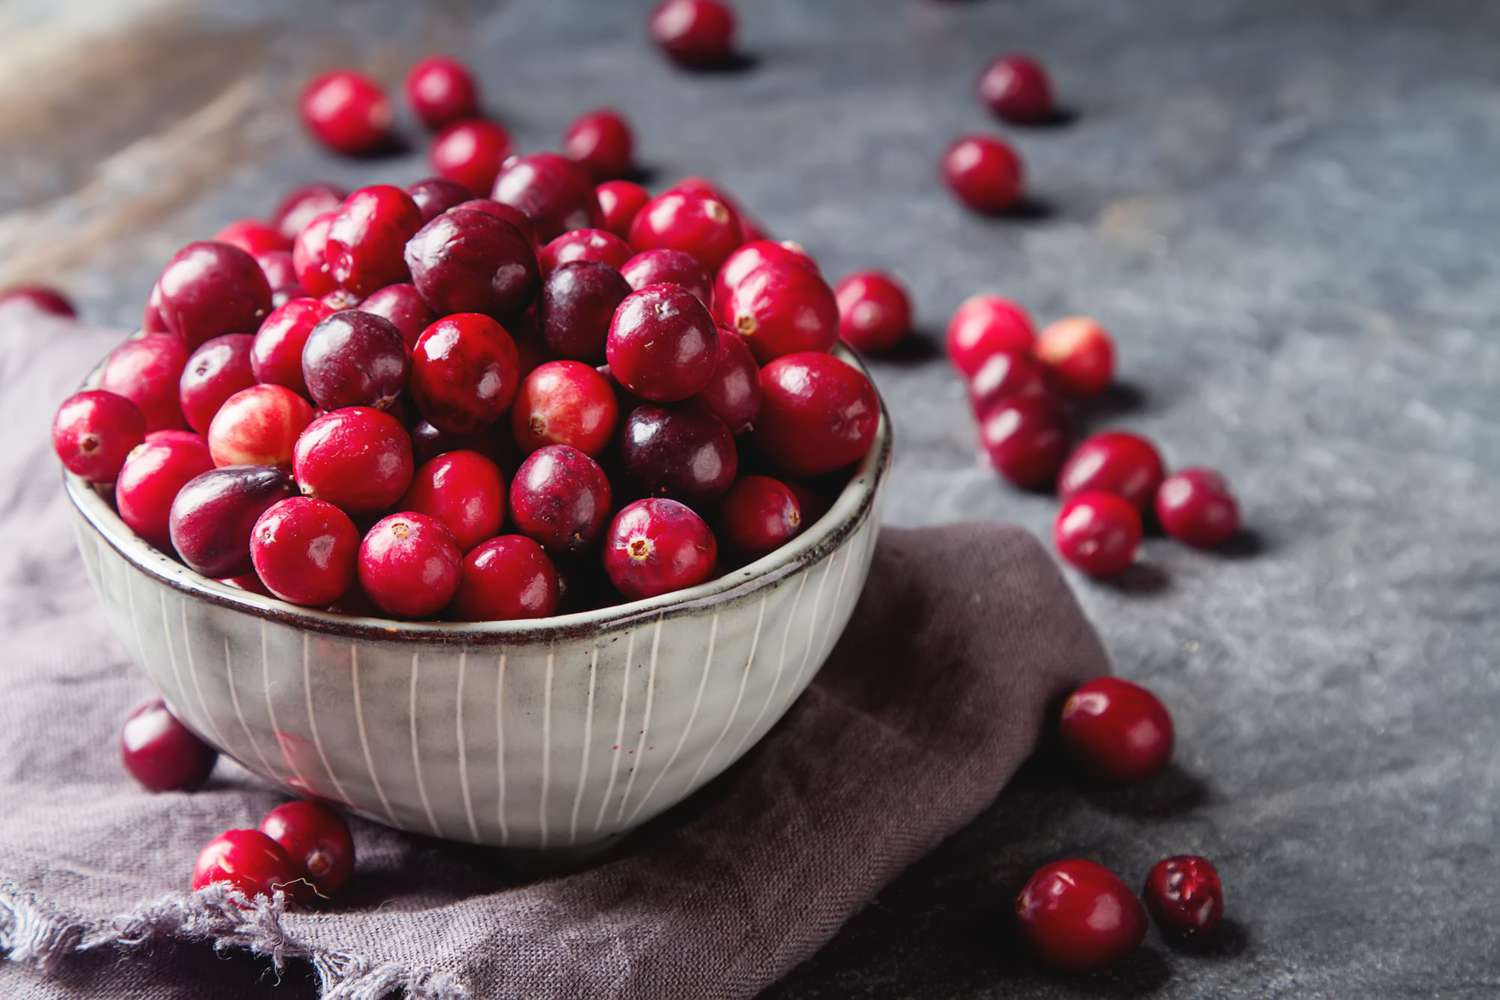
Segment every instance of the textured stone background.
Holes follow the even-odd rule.
[[[1116,333],[1124,383],[1093,419],[1153,434],[1172,463],[1213,463],[1233,478],[1253,533],[1235,552],[1211,556],[1152,540],[1142,565],[1118,586],[1075,581],[1123,674],[1150,682],[1176,711],[1180,747],[1172,773],[1132,791],[1092,791],[1035,768],[980,820],[891,887],[823,952],[770,993],[781,1000],[839,997],[1488,997],[1500,992],[1496,916],[1500,611],[1500,348],[1494,314],[1500,306],[1500,6],[1466,3],[1181,0],[1151,4],[757,0],[741,2],[744,44],[758,59],[746,73],[687,76],[669,69],[642,40],[644,2],[533,2],[411,10],[411,4],[76,4],[15,0],[0,10],[0,282],[39,277],[67,285],[94,319],[133,324],[155,271],[177,246],[241,215],[265,211],[296,180],[407,181],[424,173],[420,152],[379,162],[333,161],[300,137],[291,110],[297,84],[315,69],[353,60],[393,82],[416,55],[443,48],[475,62],[497,113],[527,150],[551,146],[576,112],[607,101],[627,112],[659,181],[698,172],[720,179],[778,234],[805,242],[832,276],[863,265],[893,268],[912,288],[928,347],[874,369],[897,420],[899,448],[888,519],[899,524],[1006,517],[1045,533],[1055,504],[1009,490],[978,464],[962,391],[935,349],[945,317],[966,294],[989,289],[1018,297],[1042,319],[1085,310]],[[1157,857],[1188,850],[1213,856],[1227,881],[1229,925],[1206,954],[1175,952],[1155,936],[1126,967],[1080,982],[1040,974],[1010,943],[1008,901],[1033,865],[1065,854],[1097,857],[1136,882]],[[1035,208],[1027,217],[987,221],[965,215],[935,182],[935,159],[948,140],[969,129],[1007,133],[1026,159]],[[971,82],[988,55],[1026,49],[1046,60],[1076,120],[1062,128],[998,128],[974,102]]]

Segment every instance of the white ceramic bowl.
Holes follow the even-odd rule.
[[[689,796],[755,745],[803,691],[841,635],[864,584],[879,528],[879,507],[892,449],[888,415],[883,412],[874,445],[828,512],[784,548],[706,584],[643,601],[535,621],[480,623],[416,623],[354,617],[296,607],[208,580],[151,547],[125,527],[106,499],[76,476],[66,475],[80,553],[113,629],[183,722],[246,768],[296,794],[320,796],[394,827],[444,838],[519,848],[555,849],[596,844],[640,825]]]

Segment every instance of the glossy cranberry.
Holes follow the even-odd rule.
[[[1068,423],[1064,411],[1054,398],[1044,395],[1006,397],[982,414],[980,420],[980,440],[991,465],[1014,485],[1024,488],[1037,488],[1051,484],[1067,454],[1069,443]]]
[[[379,85],[367,77],[351,70],[338,70],[315,77],[302,92],[299,109],[303,125],[313,137],[334,151],[348,155],[371,153],[389,143],[393,116],[390,101]]]
[[[348,193],[346,189],[332,184],[318,182],[305,185],[294,189],[285,196],[272,216],[277,228],[288,241],[295,241],[297,237],[316,216],[336,211],[342,204]]]
[[[405,190],[419,209],[424,225],[448,210],[473,199],[474,196],[470,188],[456,181],[442,177],[430,177],[415,182],[407,186]]]
[[[173,501],[186,482],[215,467],[208,446],[198,435],[180,431],[161,431],[149,436],[145,442],[131,451],[120,471],[115,488],[116,509],[122,520],[139,536],[159,550],[171,551],[170,514]]]
[[[797,244],[791,241],[774,241],[766,239],[758,239],[743,244],[730,254],[719,269],[713,284],[714,307],[721,312],[729,301],[733,290],[750,274],[766,264],[805,270],[815,275],[820,274],[816,262]]]
[[[298,865],[281,846],[258,830],[236,829],[226,831],[211,841],[200,853],[194,868],[192,887],[195,891],[221,881],[250,898],[261,896],[272,897],[276,891],[283,891],[288,898],[303,901],[309,896],[309,886]]]
[[[618,111],[606,107],[583,114],[570,125],[563,135],[563,150],[567,156],[582,166],[597,180],[602,181],[621,176],[631,168],[634,142],[632,131],[628,123]]]
[[[604,567],[615,588],[628,599],[642,599],[697,585],[711,577],[716,567],[717,545],[713,534],[702,518],[682,503],[666,498],[649,498],[631,503],[621,509],[610,524],[604,547]]]
[[[514,226],[495,215],[461,206],[444,213],[425,225],[407,245],[405,252],[413,283],[436,314],[443,315],[459,312],[479,312],[508,319],[530,305],[539,288],[540,276],[536,253],[528,237]]]
[[[406,98],[416,115],[429,130],[437,130],[458,121],[474,117],[479,112],[479,88],[470,70],[462,62],[447,56],[430,56],[413,65],[406,76],[405,85]]]
[[[506,535],[487,540],[470,552],[464,562],[461,581],[453,609],[453,618],[468,621],[508,620],[547,617],[556,612],[559,599],[559,577],[553,562],[538,543],[523,535]]]
[[[24,308],[57,316],[71,318],[77,315],[75,307],[67,297],[57,290],[39,285],[25,285],[12,287],[0,292],[0,311],[16,308]]]
[[[640,252],[629,258],[619,270],[632,290],[639,290],[650,285],[666,283],[680,285],[694,294],[705,307],[710,307],[712,291],[709,274],[693,255],[678,250],[658,249]]]
[[[664,0],[652,13],[649,23],[649,36],[671,59],[686,67],[701,67],[722,64],[730,60],[733,53],[736,18],[732,8],[720,0]]]
[[[632,249],[622,239],[603,229],[581,229],[563,233],[544,246],[538,254],[538,258],[542,273],[546,275],[560,265],[576,261],[594,261],[606,264],[618,270],[632,258]]]
[[[302,373],[309,395],[322,409],[331,410],[349,406],[372,406],[378,409],[391,409],[403,390],[410,364],[402,334],[392,323],[376,315],[356,310],[346,310],[331,314],[319,322],[308,335],[302,351]]]
[[[250,352],[250,361],[255,380],[285,386],[304,396],[309,395],[302,368],[302,355],[307,341],[314,328],[332,313],[319,299],[299,298],[289,301],[276,309],[267,317],[254,337]]]
[[[54,450],[65,468],[93,483],[105,484],[115,481],[132,450],[144,441],[147,430],[146,420],[138,407],[124,396],[104,390],[89,390],[72,395],[60,405],[55,415],[51,431]]]
[[[791,488],[781,481],[767,476],[752,475],[738,479],[721,503],[722,534],[729,546],[747,557],[758,557],[779,548],[797,534],[803,523],[800,503]]]
[[[973,377],[989,357],[1004,350],[1024,355],[1032,352],[1036,339],[1030,317],[1018,303],[996,295],[977,295],[963,301],[950,319],[946,333],[947,350],[952,363],[965,376]]]
[[[708,311],[695,295],[679,285],[657,284],[631,293],[621,302],[612,320],[606,344],[606,355],[612,374],[623,386],[644,399],[660,402],[681,400],[701,392],[711,380],[718,363],[718,332]]]
[[[240,219],[227,224],[211,238],[215,241],[237,247],[252,256],[275,251],[291,251],[292,239],[286,236],[274,225],[258,219]]]
[[[407,280],[408,274],[403,255],[407,241],[422,227],[422,214],[405,190],[391,185],[373,185],[355,191],[347,198],[330,223],[325,251],[329,274],[339,286],[363,297],[383,286]]]
[[[1023,178],[1023,167],[1020,159],[1008,145],[998,139],[981,135],[968,135],[954,142],[943,155],[941,166],[943,176],[953,193],[973,211],[990,214],[1000,213],[1014,206],[1021,197]]]
[[[284,299],[302,296],[284,294],[291,290],[302,291],[298,281],[293,256],[290,250],[262,252],[253,256],[272,290],[273,309],[283,303],[277,301],[277,295],[285,295]]]
[[[518,468],[510,486],[510,508],[515,527],[554,553],[575,552],[589,547],[598,537],[612,508],[612,493],[609,481],[599,464],[580,450],[564,445],[550,445],[533,452]]]
[[[694,191],[673,191],[657,196],[639,210],[632,222],[629,239],[634,250],[671,249],[691,254],[712,274],[742,241],[738,220],[733,210],[714,196]]]
[[[537,153],[512,158],[506,161],[496,179],[492,195],[494,200],[521,210],[532,220],[538,240],[549,241],[566,230],[596,226],[599,220],[592,179],[586,170],[561,155],[552,153]]]
[[[637,213],[651,198],[649,192],[640,184],[623,180],[612,180],[600,184],[596,189],[596,199],[600,215],[601,226],[623,239],[628,239],[630,227]]]
[[[495,422],[511,404],[521,381],[517,349],[508,331],[495,320],[477,313],[461,313],[447,316],[426,328],[413,349],[411,389],[422,415],[436,426],[454,432],[473,431]]]
[[[632,289],[614,268],[602,263],[580,261],[562,265],[550,274],[543,285],[538,313],[542,337],[549,352],[561,357],[596,364],[604,360],[609,329],[617,308]]]
[[[261,821],[259,831],[281,846],[312,883],[317,895],[326,898],[332,896],[345,884],[352,873],[355,862],[354,843],[346,823],[339,814],[327,806],[311,800],[294,800],[275,807]]]
[[[188,566],[203,575],[215,578],[234,576],[250,571],[252,567],[249,549],[251,530],[261,514],[274,503],[293,494],[289,476],[277,468],[256,466],[235,466],[213,469],[198,475],[183,486],[172,503],[168,531],[173,547]]]
[[[409,489],[413,474],[412,441],[400,423],[388,413],[364,407],[350,407],[323,414],[310,423],[296,442],[293,455],[293,472],[302,494],[327,500],[353,515],[370,514],[389,509]]]
[[[1045,865],[1032,874],[1016,900],[1016,912],[1022,932],[1037,955],[1049,965],[1068,972],[1084,972],[1105,967],[1129,955],[1139,946],[1147,930],[1146,916],[1140,902],[1114,873],[1097,863],[1080,859],[1069,859]]]
[[[745,342],[732,332],[720,328],[718,358],[714,372],[707,386],[694,398],[716,416],[736,435],[749,429],[759,414],[762,402],[758,365]]]
[[[618,418],[618,409],[613,387],[608,380],[591,366],[577,361],[560,360],[544,363],[534,370],[523,381],[512,411],[512,427],[517,444],[527,453],[553,443],[568,445],[596,458],[610,443]]]
[[[213,417],[206,438],[215,466],[246,465],[277,466],[290,469],[293,447],[298,437],[315,416],[312,408],[300,395],[280,385],[260,384],[237,392],[226,401]]]
[[[460,549],[467,552],[480,542],[497,534],[504,518],[506,502],[505,484],[499,469],[492,460],[475,451],[457,450],[438,455],[417,469],[410,487],[398,505],[400,509],[423,514],[436,518],[448,527]]]
[[[733,436],[723,422],[704,409],[693,407],[670,408],[646,403],[632,410],[623,424],[620,455],[627,474],[643,493],[692,500],[708,499],[722,495],[733,482],[738,469],[738,455]]]
[[[1113,342],[1108,333],[1090,317],[1074,316],[1055,321],[1043,329],[1036,342],[1035,354],[1046,368],[1049,376],[1058,389],[1071,396],[1084,397],[1095,395],[1107,388],[1113,379],[1115,359]]]
[[[1188,468],[1175,473],[1162,483],[1155,496],[1155,510],[1163,528],[1170,537],[1195,547],[1214,548],[1224,544],[1240,530],[1240,516],[1237,502],[1226,480],[1216,472],[1205,468]]]
[[[1081,493],[1100,491],[1121,496],[1142,512],[1153,502],[1165,476],[1164,464],[1155,446],[1144,437],[1126,432],[1106,432],[1091,436],[1079,445],[1063,466],[1058,478],[1058,495],[1064,502]]]
[[[270,309],[271,289],[254,258],[243,250],[223,243],[195,242],[187,245],[174,256],[158,278],[159,297],[157,307],[167,330],[180,337],[189,350],[214,337],[227,333],[254,332]]]
[[[189,358],[179,380],[179,404],[189,425],[200,434],[206,433],[214,415],[225,400],[237,392],[256,383],[249,355],[255,337],[249,334],[227,334],[204,343]]]
[[[1055,113],[1050,82],[1041,65],[1025,55],[1013,54],[998,57],[987,66],[979,78],[978,87],[979,96],[995,115],[1006,121],[1019,124],[1038,124],[1051,120]]]
[[[880,402],[867,376],[834,356],[817,352],[803,352],[776,359],[761,369],[760,378],[764,399],[754,433],[756,444],[777,468],[796,476],[814,476],[844,468],[861,460],[871,447],[881,415]]]
[[[1059,554],[1070,563],[1091,576],[1104,577],[1116,575],[1128,568],[1133,561],[1141,539],[1142,527],[1138,510],[1130,501],[1119,495],[1097,491],[1077,493],[1065,501],[1054,523],[1053,538]]]
[[[888,351],[903,339],[911,329],[912,313],[910,301],[904,288],[888,274],[877,271],[850,274],[836,285],[835,296],[839,313],[839,333],[842,340],[851,347],[862,352],[876,354]]]
[[[292,497],[275,503],[261,515],[251,532],[250,547],[253,566],[259,579],[276,597],[294,604],[317,607],[331,604],[347,591],[354,578],[360,534],[349,516],[328,501],[308,497]]]
[[[538,250],[540,246],[535,227],[530,217],[523,211],[509,204],[503,204],[488,197],[477,197],[461,203],[455,207],[464,210],[482,212],[509,224],[520,233],[534,250]]]
[[[338,287],[330,272],[327,254],[327,242],[332,223],[338,212],[334,210],[320,214],[310,221],[294,240],[293,260],[298,282],[310,296],[322,296]]]
[[[1192,855],[1180,855],[1162,859],[1150,870],[1144,885],[1143,895],[1147,908],[1156,924],[1165,932],[1179,938],[1190,939],[1205,935],[1218,925],[1223,913],[1223,888],[1219,874],[1208,859]]]
[[[805,269],[767,264],[753,271],[734,287],[720,311],[720,321],[742,337],[762,364],[785,355],[801,352],[828,351],[837,339],[839,328],[839,310],[833,292],[820,276]]]
[[[461,578],[463,555],[451,533],[441,521],[420,513],[405,512],[391,515],[377,522],[366,535],[359,549],[358,574],[361,587],[380,609],[391,615],[407,618],[431,617],[448,604],[456,592]]]
[[[433,141],[429,154],[429,164],[438,175],[456,183],[476,194],[489,193],[511,151],[510,133],[498,123],[481,119],[455,122],[443,129]]]
[[[179,401],[179,383],[187,362],[188,350],[179,338],[168,334],[150,334],[126,341],[112,351],[101,370],[99,388],[125,397],[135,403],[145,418],[148,431],[187,426]]]
[[[217,760],[217,752],[188,729],[171,713],[162,699],[156,698],[139,705],[126,720],[120,734],[120,755],[124,767],[140,785],[152,792],[187,790],[202,784],[210,774]]]
[[[1119,782],[1140,781],[1157,773],[1169,760],[1173,749],[1174,731],[1170,715],[1158,698],[1144,687],[1116,677],[1104,676],[1084,683],[1069,696],[1061,711],[1060,734],[1064,744],[1075,761],[1096,776]]]
[[[974,414],[981,417],[1002,401],[1015,397],[1047,395],[1049,391],[1043,369],[1030,355],[1007,351],[998,351],[988,357],[968,382],[969,397]]]

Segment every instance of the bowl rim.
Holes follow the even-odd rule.
[[[335,636],[403,642],[475,645],[539,643],[597,635],[649,619],[675,617],[750,596],[823,559],[842,544],[874,512],[876,499],[890,468],[893,443],[890,415],[883,397],[875,387],[880,419],[870,448],[828,510],[806,530],[781,547],[755,561],[702,584],[650,598],[544,618],[479,622],[414,621],[358,616],[303,607],[226,584],[200,574],[151,546],[124,524],[105,497],[112,487],[95,488],[79,476],[63,471],[66,495],[87,526],[136,570],[167,586],[205,602],[275,623]],[[869,377],[867,368],[854,352],[839,343],[831,353]],[[85,389],[96,383],[103,360],[84,382]]]

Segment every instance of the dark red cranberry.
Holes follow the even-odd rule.
[[[378,409],[390,409],[404,389],[409,365],[407,352],[401,332],[389,321],[376,315],[355,310],[345,310],[328,316],[316,325],[306,339],[302,355],[303,378],[310,396],[322,409],[331,410],[349,406],[372,406]]]
[[[512,403],[520,383],[518,351],[506,328],[487,316],[476,313],[461,313],[447,316],[426,328],[413,349],[411,387],[416,403],[426,419],[442,429],[457,432],[470,432],[495,422]]]
[[[386,319],[399,331],[409,352],[424,329],[437,319],[413,284],[402,283],[387,286],[374,292],[359,305],[359,311]]]
[[[1155,508],[1158,518],[1167,534],[1174,539],[1199,548],[1215,548],[1230,540],[1240,529],[1240,516],[1237,502],[1226,480],[1215,471],[1204,468],[1188,468],[1173,474],[1162,483],[1155,496]]]
[[[362,297],[386,285],[404,281],[409,277],[403,254],[407,242],[422,226],[422,216],[414,201],[402,189],[389,185],[374,185],[353,191],[331,221],[326,244],[326,258],[330,275],[338,285]]]
[[[1034,60],[1024,55],[1012,54],[997,58],[988,65],[980,77],[978,87],[980,98],[994,114],[1006,121],[1019,124],[1035,124],[1047,122],[1055,116],[1050,83],[1044,69]]]
[[[1049,965],[1068,972],[1084,972],[1105,967],[1129,955],[1139,946],[1147,930],[1146,915],[1138,899],[1112,871],[1096,863],[1080,859],[1069,859],[1042,866],[1031,876],[1017,898],[1016,913],[1023,933],[1038,956]]]
[[[456,122],[473,117],[479,112],[479,90],[471,71],[458,60],[445,56],[430,56],[414,64],[408,72],[405,82],[406,99],[418,117],[429,130],[437,130]]]
[[[904,288],[889,275],[878,271],[850,274],[836,285],[835,295],[839,313],[839,334],[845,343],[859,351],[876,354],[888,351],[903,339],[911,329],[912,315],[910,301]]]
[[[1121,496],[1141,511],[1147,510],[1165,476],[1164,464],[1155,446],[1146,438],[1126,432],[1105,432],[1088,437],[1074,451],[1062,468],[1058,481],[1058,495],[1064,502],[1081,493],[1100,491]]]
[[[492,460],[475,451],[457,450],[442,454],[424,463],[415,473],[410,487],[398,505],[401,509],[428,515],[444,523],[452,533],[460,549],[467,552],[480,542],[496,535],[503,521],[506,505],[505,485],[499,469]]]
[[[511,138],[509,132],[497,122],[479,119],[454,122],[442,130],[434,140],[429,152],[429,164],[438,175],[456,183],[476,194],[484,194],[490,191],[511,150]]]
[[[1067,453],[1069,441],[1068,423],[1063,408],[1051,397],[1046,395],[1022,396],[1005,398],[982,414],[980,421],[980,439],[991,465],[1012,483],[1023,488],[1035,488],[1049,485],[1054,479]]]
[[[512,518],[517,528],[553,552],[574,552],[587,548],[598,538],[612,507],[612,493],[608,479],[599,464],[580,450],[564,445],[548,445],[532,453],[519,467],[511,483],[509,500]]]
[[[1119,782],[1139,781],[1154,775],[1166,764],[1172,754],[1174,731],[1170,714],[1158,698],[1144,687],[1118,677],[1104,676],[1085,682],[1070,695],[1061,711],[1060,734],[1064,744],[1075,761],[1095,776]]]
[[[298,297],[275,309],[265,320],[256,334],[250,352],[252,371],[259,382],[283,385],[305,396],[308,392],[302,369],[302,354],[307,341],[314,328],[332,313],[319,299]]]
[[[759,367],[745,342],[732,332],[720,328],[718,358],[714,373],[706,387],[694,398],[722,421],[735,435],[749,429],[759,414],[762,402],[762,394],[759,377]]]
[[[302,901],[308,897],[310,888],[298,865],[281,846],[258,830],[236,829],[226,831],[211,841],[200,853],[194,868],[192,887],[195,891],[221,881],[250,898],[261,896],[272,897],[276,891],[282,891],[290,898]]]
[[[99,385],[101,389],[121,395],[135,403],[145,417],[148,431],[186,427],[179,400],[180,380],[188,359],[188,349],[179,338],[168,334],[150,334],[126,341],[111,352],[102,369]]]
[[[597,180],[601,181],[620,176],[631,170],[634,140],[629,124],[617,110],[602,108],[582,114],[570,125],[563,135],[563,150],[567,156],[582,166]]]
[[[326,805],[310,800],[294,800],[273,808],[261,821],[259,831],[276,842],[311,881],[318,896],[326,898],[332,896],[345,884],[352,873],[355,862],[354,843],[347,825],[341,816]]]
[[[775,550],[795,536],[803,525],[801,506],[792,489],[783,482],[767,476],[751,475],[738,479],[723,500],[720,508],[723,537],[732,548],[745,556],[754,558]]]
[[[714,307],[721,311],[729,300],[734,289],[750,274],[766,264],[803,269],[815,275],[820,274],[817,265],[799,244],[789,241],[778,242],[766,239],[758,239],[743,244],[727,257],[716,275],[713,287]]]
[[[618,306],[632,289],[614,268],[602,263],[580,261],[560,266],[548,276],[543,286],[538,312],[542,337],[549,351],[561,357],[596,364],[604,360],[610,325]]]
[[[649,23],[649,33],[652,40],[675,62],[688,67],[702,67],[722,64],[730,60],[733,54],[736,20],[733,8],[719,0],[664,0],[652,13]]]
[[[733,436],[723,422],[704,409],[689,407],[670,408],[646,403],[631,411],[624,422],[620,453],[627,474],[644,493],[690,500],[702,500],[722,495],[733,482],[738,469],[738,455]]]
[[[1030,355],[1034,347],[1036,339],[1029,316],[1019,304],[997,295],[976,295],[964,301],[953,314],[946,331],[947,350],[951,361],[962,374],[972,378],[992,355],[1002,352]]]
[[[861,460],[871,447],[881,415],[880,402],[867,376],[834,356],[818,352],[803,352],[779,358],[762,368],[759,376],[764,399],[754,433],[756,444],[779,469],[796,476],[815,476],[843,468]]]
[[[721,322],[738,333],[747,343],[755,357],[763,364],[781,356],[799,352],[826,351],[833,346],[839,332],[839,310],[833,292],[818,274],[799,268],[767,264],[753,271],[734,287],[720,311]]]
[[[738,218],[730,207],[714,196],[694,191],[673,191],[657,196],[640,209],[632,222],[629,240],[634,250],[673,249],[688,253],[697,259],[708,272],[713,273],[742,241]]]
[[[624,239],[628,239],[630,226],[635,216],[652,197],[644,187],[634,182],[622,180],[612,180],[600,184],[596,189],[596,196],[602,227]]]
[[[942,158],[941,169],[948,186],[961,201],[974,211],[990,214],[1002,212],[1014,206],[1020,198],[1023,180],[1022,161],[1009,146],[998,139],[981,135],[970,135],[961,138],[948,147]]]
[[[621,269],[632,256],[632,249],[621,239],[604,229],[581,229],[563,233],[544,246],[537,256],[543,275],[548,274],[560,265],[576,261],[594,261],[606,264],[616,269]]]
[[[144,441],[147,430],[145,418],[135,403],[121,395],[103,390],[90,390],[75,394],[64,401],[56,412],[51,430],[54,449],[65,468],[91,482],[103,484],[115,481],[132,450]]]
[[[981,417],[1002,401],[1015,397],[1046,395],[1049,391],[1043,369],[1029,355],[1008,351],[1000,351],[991,355],[968,381],[969,396],[973,413]]]
[[[67,318],[76,317],[77,313],[71,301],[58,290],[39,285],[22,285],[9,288],[0,293],[0,311],[21,306],[36,311]]]
[[[1104,577],[1116,575],[1128,568],[1133,561],[1141,539],[1142,527],[1138,510],[1130,501],[1119,495],[1095,491],[1075,494],[1063,504],[1054,523],[1054,543],[1060,555],[1070,563],[1091,576]]]
[[[1035,354],[1045,367],[1051,380],[1059,390],[1071,396],[1084,397],[1095,395],[1108,388],[1113,378],[1115,360],[1113,343],[1108,333],[1090,317],[1074,316],[1055,321],[1044,328],[1036,342]]]
[[[189,350],[214,337],[227,333],[254,332],[270,309],[271,289],[254,257],[237,247],[215,242],[195,242],[187,245],[174,256],[158,278],[159,298],[156,306],[167,329],[181,338]]]
[[[294,241],[315,217],[322,214],[337,211],[348,193],[344,188],[326,183],[319,182],[305,185],[294,189],[285,196],[272,217],[278,229],[287,240]]]
[[[435,313],[477,312],[507,318],[528,307],[536,294],[540,280],[536,253],[528,237],[514,226],[494,215],[462,206],[444,213],[425,225],[407,245],[405,252],[413,283]]]
[[[531,372],[523,381],[512,411],[512,427],[517,444],[527,453],[553,443],[569,445],[597,458],[610,443],[618,418],[618,408],[613,387],[608,380],[591,366],[577,361],[560,360],[544,363]]]
[[[409,184],[405,190],[419,209],[424,225],[448,210],[474,199],[472,191],[465,185],[443,177],[431,177]]]
[[[296,442],[293,455],[293,472],[302,494],[325,499],[353,515],[370,514],[391,508],[407,490],[413,477],[413,461],[410,438],[399,422],[388,413],[364,407],[350,407],[323,414],[310,423]]]
[[[274,225],[258,219],[247,219],[234,220],[222,228],[211,238],[215,241],[237,247],[253,257],[263,253],[278,251],[291,251],[292,239],[286,236]]]
[[[320,214],[310,221],[294,240],[293,261],[299,283],[309,296],[321,296],[335,289],[337,285],[330,272],[327,254],[327,242],[332,223],[338,212],[334,210]]]
[[[209,776],[217,760],[217,751],[200,739],[171,713],[162,699],[156,698],[139,705],[127,719],[121,731],[120,750],[122,763],[134,779],[150,792],[161,792],[191,789],[203,783]]]
[[[385,613],[406,618],[430,618],[447,605],[457,591],[463,566],[463,555],[451,533],[441,521],[420,513],[406,512],[388,516],[376,523],[365,536],[359,550],[358,577],[363,590]]]
[[[237,392],[255,384],[256,380],[251,364],[250,355],[254,337],[249,334],[228,334],[205,342],[189,358],[179,380],[179,404],[189,425],[200,434],[206,433],[214,415],[225,400]]]
[[[666,498],[647,498],[623,507],[610,524],[604,547],[604,567],[615,588],[628,599],[644,599],[699,584],[710,578],[716,567],[717,545],[713,534],[702,518],[682,503]]]
[[[252,567],[249,548],[251,530],[262,513],[274,503],[293,494],[289,476],[279,469],[259,466],[235,466],[209,470],[189,481],[178,493],[171,506],[169,532],[173,547],[189,567],[206,576],[220,578],[249,572]]]
[[[256,261],[272,290],[273,308],[280,305],[276,300],[277,295],[291,289],[300,289],[296,273],[293,256],[290,250],[283,251],[270,251],[254,255]]]
[[[606,355],[612,374],[623,386],[644,399],[661,402],[685,399],[702,391],[712,378],[718,362],[718,333],[710,314],[696,296],[679,285],[662,284],[648,286],[627,296],[620,304],[612,320],[606,345]]]
[[[171,551],[170,512],[175,497],[186,483],[214,466],[207,444],[199,435],[178,431],[161,431],[152,435],[142,444],[131,451],[120,471],[115,488],[115,503],[120,517],[135,533],[159,550]]]
[[[459,620],[472,621],[508,620],[546,617],[556,613],[559,599],[559,577],[553,562],[538,543],[523,535],[503,535],[484,542],[471,551],[465,559],[460,586],[454,603],[453,617]]]
[[[308,83],[301,96],[299,108],[303,124],[313,137],[334,151],[348,155],[359,155],[375,151],[389,143],[393,116],[390,101],[379,85],[367,77],[352,70],[337,70],[316,77]]]
[[[679,285],[691,292],[707,307],[711,307],[711,286],[709,274],[694,256],[679,250],[657,249],[636,253],[619,270],[632,290],[639,290],[650,285],[666,283]]]
[[[511,225],[520,233],[535,250],[539,249],[540,243],[537,237],[535,227],[527,213],[509,204],[503,204],[488,197],[477,197],[461,203],[456,208],[487,214]]]
[[[303,398],[284,386],[260,383],[236,393],[224,402],[213,418],[206,436],[209,449],[216,466],[249,465],[291,467],[293,448],[299,436],[314,417],[314,410]]]
[[[273,505],[262,514],[252,530],[250,548],[253,566],[259,579],[276,597],[294,604],[317,607],[331,604],[347,591],[354,578],[360,534],[350,517],[330,502],[310,497],[290,497]]]
[[[586,170],[561,155],[552,153],[537,153],[509,158],[502,167],[493,189],[493,199],[521,210],[531,219],[538,239],[548,241],[567,230],[597,226],[599,219],[592,178]]]
[[[1219,874],[1208,859],[1193,855],[1180,855],[1163,859],[1155,864],[1146,878],[1143,893],[1147,908],[1156,923],[1164,932],[1183,939],[1192,939],[1206,934],[1219,924],[1223,911],[1223,888]]]

